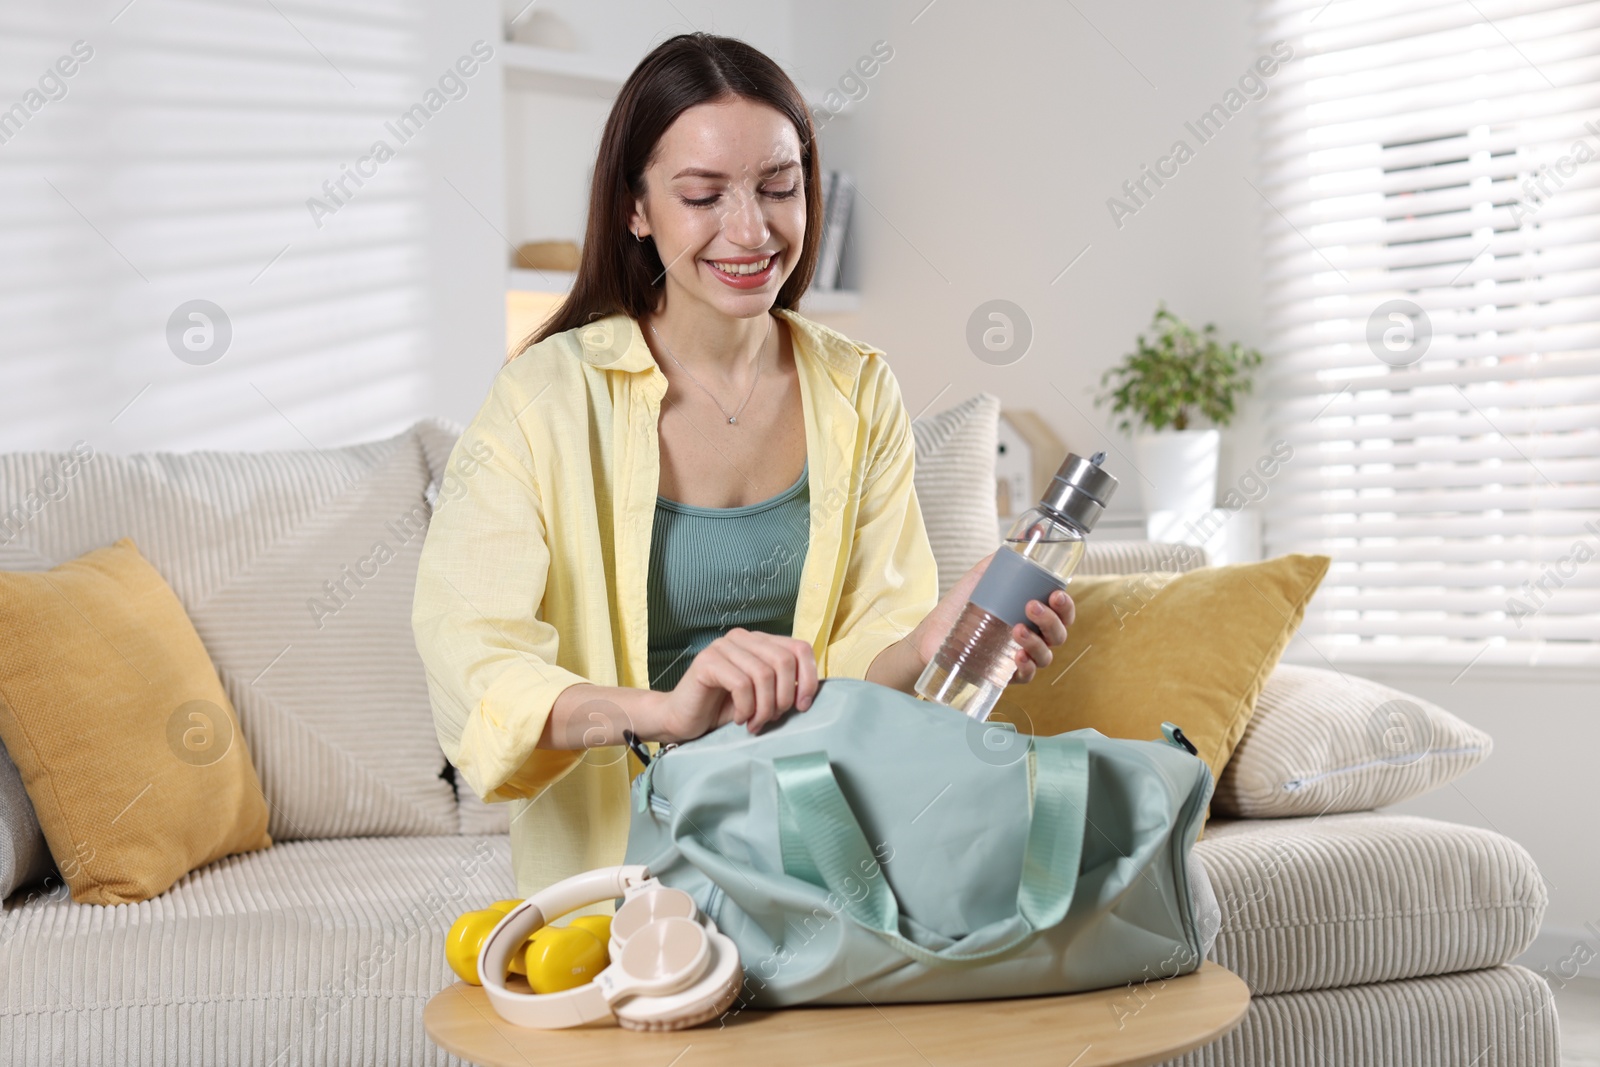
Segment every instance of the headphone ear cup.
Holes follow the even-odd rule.
[[[720,1016],[737,1000],[743,984],[743,974],[736,945],[727,935],[707,930],[709,958],[700,975],[690,987],[680,992],[660,996],[640,995],[612,1007],[614,1017],[622,1028],[638,1031],[668,1031],[684,1029],[702,1024]]]
[[[690,894],[680,889],[656,885],[628,897],[612,918],[610,926],[610,935],[613,946],[613,956],[617,956],[617,949],[635,933],[649,923],[659,919],[673,917],[698,920],[700,915],[698,906]]]

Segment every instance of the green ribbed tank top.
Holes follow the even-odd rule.
[[[801,570],[809,543],[808,459],[795,483],[764,501],[728,508],[703,507],[657,497],[648,568],[648,661],[651,690],[665,691],[675,688],[695,655],[733,626],[791,636]]]

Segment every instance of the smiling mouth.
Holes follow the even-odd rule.
[[[711,260],[706,261],[711,267],[731,276],[739,276],[759,274],[766,270],[775,258],[775,253],[760,260],[747,263],[741,263]]]

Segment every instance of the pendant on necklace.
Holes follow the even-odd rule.
[[[737,420],[736,416],[730,416],[727,421],[731,424],[736,424]]]

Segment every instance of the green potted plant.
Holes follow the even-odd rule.
[[[1251,372],[1262,362],[1261,353],[1235,342],[1224,345],[1215,338],[1216,325],[1209,323],[1199,333],[1159,303],[1151,325],[1153,341],[1139,333],[1136,348],[1101,376],[1102,393],[1094,400],[1097,407],[1110,403],[1112,413],[1121,416],[1117,427],[1127,433],[1141,427],[1149,431],[1132,435],[1141,473],[1155,487],[1146,486],[1147,510],[1204,511],[1215,506],[1220,428],[1229,426],[1235,414],[1237,397],[1252,390]],[[1214,425],[1198,429],[1194,424],[1201,418]]]

